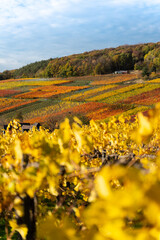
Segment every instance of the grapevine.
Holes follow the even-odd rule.
[[[38,130],[34,128],[28,132],[22,132],[19,122],[15,120],[10,123],[6,132],[0,136],[0,218],[5,224],[5,239],[26,239],[35,240],[66,239],[85,240],[90,239],[97,240],[117,240],[121,239],[158,240],[160,235],[160,173],[159,149],[160,143],[160,105],[156,105],[155,109],[149,111],[146,117],[140,112],[134,120],[121,114],[118,118],[113,117],[107,122],[96,122],[92,119],[89,125],[82,125],[81,121],[75,117],[71,127],[68,118],[56,129],[52,132],[42,128]],[[27,207],[32,213],[26,221],[26,215]]]

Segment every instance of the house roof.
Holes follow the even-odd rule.
[[[32,124],[23,122],[24,123],[18,123],[21,125],[22,131],[28,131],[34,127],[35,126],[38,130],[40,126],[40,123],[36,123]],[[4,125],[3,128],[5,130],[7,130],[8,125]],[[12,126],[10,126],[10,129],[12,129]]]

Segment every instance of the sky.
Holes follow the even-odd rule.
[[[0,71],[15,69],[36,61],[64,56],[82,52],[129,44],[134,44],[160,41],[160,0],[0,0]]]

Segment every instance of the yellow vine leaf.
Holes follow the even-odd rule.
[[[16,222],[16,220],[10,220],[9,223],[12,229],[12,231],[18,231],[24,240],[26,239],[27,234],[28,230],[26,226],[27,225],[18,225]]]

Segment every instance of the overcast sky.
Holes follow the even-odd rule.
[[[75,53],[79,53],[96,49],[101,49],[109,47],[115,47],[119,45],[152,42],[156,42],[160,41],[160,0],[0,0],[0,71],[14,69],[36,61],[69,55]]]

